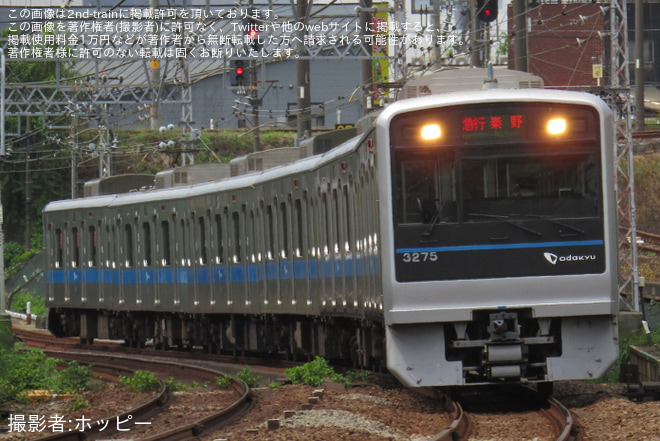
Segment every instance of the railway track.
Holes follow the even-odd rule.
[[[139,437],[142,441],[174,441],[190,439],[220,427],[244,413],[249,407],[251,400],[250,390],[245,383],[233,378],[229,388],[233,393],[233,397],[228,404],[189,422],[183,422],[173,429],[157,432],[159,425],[148,422],[161,414],[170,401],[170,393],[161,380],[158,392],[149,399],[125,411],[92,421],[82,426],[82,430],[72,429],[32,439],[38,441],[71,441],[83,439],[92,440],[102,438],[106,439],[113,434],[132,429],[138,424],[149,424],[148,435]],[[46,355],[63,360],[75,360],[80,363],[93,365],[93,372],[116,378],[121,375],[129,376],[139,370],[151,371],[163,378],[173,377],[187,381],[195,381],[201,384],[212,383],[225,373],[219,371],[187,364],[141,357],[112,354],[104,354],[92,351],[82,351],[63,348],[62,342],[49,335],[33,332],[18,331],[20,338],[31,346],[42,348]],[[107,423],[116,421],[116,429]],[[51,349],[56,343],[60,343],[57,349]],[[119,421],[125,423],[120,429]]]
[[[465,441],[472,439],[510,439],[514,437],[514,431],[521,432],[515,435],[525,439],[533,439],[541,441],[574,441],[578,439],[579,429],[574,423],[569,409],[557,400],[551,397],[547,397],[527,387],[514,384],[502,387],[480,388],[466,393],[462,393],[459,399],[466,410],[470,429],[467,436],[451,439]]]
[[[161,377],[172,374],[176,372],[201,383],[218,376],[218,372],[177,363],[158,361],[149,358],[111,354],[101,354],[95,352],[86,356],[92,358],[87,360],[91,362],[106,374],[114,376],[141,369],[159,373]],[[466,412],[458,401],[454,401],[443,395],[438,395],[434,397],[441,402],[441,407],[448,416],[448,423],[429,439],[433,441],[453,441],[474,439],[475,432],[482,435],[479,439],[499,439],[491,436],[489,427],[496,416],[489,412],[470,409]],[[569,441],[575,439],[574,434],[575,430],[569,410],[553,399],[539,406],[540,397],[525,394],[523,402],[532,404],[524,408],[507,414],[502,418],[514,420],[518,418],[530,419],[524,412],[529,411],[535,413],[534,425],[539,427],[540,434],[539,440]],[[139,436],[142,441],[181,440],[196,437],[205,440],[204,435],[210,433],[216,427],[222,426],[228,419],[236,416],[247,408],[247,403],[237,400],[226,413],[198,419],[174,430],[153,435]],[[58,344],[62,346],[81,346],[73,339],[64,341],[45,334],[20,332],[20,336],[32,346],[41,346],[48,354],[58,358],[83,360],[85,352],[78,349],[56,350],[48,349]],[[144,409],[132,409],[121,415],[120,419],[124,420],[133,414],[133,421],[145,421],[152,415],[169,412],[164,406],[168,399],[166,396],[160,395],[144,405]],[[39,440],[67,440],[80,439],[81,433],[75,434],[65,433],[44,437]],[[99,345],[99,349],[107,351],[112,349],[113,344]],[[87,431],[83,435],[89,439],[95,439],[94,434]],[[261,439],[268,439],[268,431],[264,433],[262,428]],[[510,396],[509,392],[499,394],[498,398]],[[501,404],[496,404],[497,409],[506,408]],[[479,392],[480,401],[484,399],[483,393]],[[552,431],[554,438],[546,437]],[[88,346],[81,345],[87,350],[92,349]],[[514,423],[515,427],[526,423]],[[468,406],[473,406],[467,398]],[[539,423],[542,419],[546,424]],[[107,438],[107,432],[102,435]]]

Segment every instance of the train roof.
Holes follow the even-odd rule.
[[[238,176],[219,181],[171,188],[150,190],[128,193],[55,201],[48,203],[44,209],[44,213],[77,209],[113,207],[174,199],[184,199],[216,192],[254,186],[291,174],[313,170],[355,149],[359,140],[359,136],[341,144],[335,148],[323,154],[304,158],[289,164],[273,167],[266,170]]]
[[[475,90],[433,95],[396,101],[385,108],[379,116],[379,120],[388,120],[396,114],[403,112],[425,109],[438,106],[462,105],[471,104],[483,104],[507,101],[546,102],[552,102],[575,103],[594,106],[604,111],[609,109],[606,103],[596,96],[586,92],[546,89],[507,89],[495,88],[484,90]]]

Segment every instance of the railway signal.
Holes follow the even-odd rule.
[[[244,87],[245,83],[244,78],[245,71],[244,64],[244,60],[234,60],[234,86],[239,87]]]
[[[258,10],[253,9],[243,20],[244,43],[252,50],[256,51],[260,50],[262,45],[260,41],[260,35],[261,23],[254,18],[259,14]]]
[[[477,15],[480,21],[487,23],[497,20],[498,12],[498,0],[477,0]]]

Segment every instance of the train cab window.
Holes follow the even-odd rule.
[[[89,259],[88,257],[88,267],[93,268],[97,266],[98,252],[98,244],[97,231],[95,226],[90,226],[88,229]]]
[[[79,231],[77,227],[73,227],[71,231],[72,243],[72,267],[77,268],[80,264],[80,238]]]
[[[124,227],[125,249],[125,264],[126,268],[133,268],[135,263],[134,258],[134,242],[132,225],[127,223]]]
[[[64,250],[64,246],[63,242],[64,240],[63,233],[61,229],[56,229],[55,237],[56,243],[55,267],[56,268],[62,268],[63,264]]]
[[[395,202],[399,216],[398,221],[405,224],[412,223],[429,223],[441,208],[442,204],[452,199],[452,180],[447,177],[447,173],[452,173],[453,169],[443,170],[435,157],[422,158],[414,157],[407,160],[402,160],[396,172],[394,184],[397,197]],[[440,197],[440,182],[450,187],[445,192],[444,202]]]
[[[462,194],[465,221],[482,222],[516,214],[520,216],[593,217],[598,215],[598,169],[595,154],[583,150],[573,149],[569,152],[553,153],[549,154],[541,150],[535,151],[527,148],[523,154],[522,147],[511,146],[501,149],[496,156],[486,149],[474,148],[464,156],[462,167]]]
[[[199,240],[199,264],[204,266],[207,262],[207,249],[206,230],[206,226],[205,219],[202,215],[198,218]]]
[[[151,230],[151,226],[149,222],[145,222],[142,224],[143,230],[143,234],[142,243],[144,255],[143,258],[143,266],[147,267],[152,265],[152,245]]]
[[[220,264],[224,263],[224,251],[223,220],[221,214],[216,214],[215,217],[216,246],[217,250],[216,255],[216,263]]]
[[[170,226],[169,222],[165,220],[161,222],[162,253],[161,262],[161,266],[169,266],[171,263],[171,251],[170,230]]]

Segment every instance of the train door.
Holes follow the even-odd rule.
[[[240,208],[232,211],[230,221],[230,240],[229,244],[231,256],[231,261],[229,267],[229,286],[228,305],[232,306],[228,309],[244,309],[247,296],[246,291],[246,279],[245,222],[246,205],[244,203]]]
[[[217,213],[214,217],[215,253],[215,264],[213,268],[213,287],[212,296],[210,301],[211,305],[219,304],[221,308],[226,308],[228,297],[228,288],[227,290],[228,279],[227,260],[227,239],[226,235],[227,229],[227,209],[225,208],[221,213]]]
[[[99,269],[98,265],[99,261],[98,254],[98,229],[91,221],[90,224],[83,226],[83,233],[85,237],[83,241],[84,245],[84,264],[85,268],[83,276],[84,282],[84,290],[83,294],[86,302],[89,296],[93,297],[89,300],[92,306],[98,307],[101,306],[102,295],[99,286]]]
[[[136,228],[136,224],[128,221],[121,226],[122,245],[120,254],[122,258],[121,263],[120,283],[119,302],[122,308],[133,308],[138,305],[142,304],[141,292],[138,290],[137,279],[137,248],[136,241],[137,235]]]
[[[290,204],[290,199],[285,199],[284,201],[280,201],[278,209],[279,225],[279,229],[278,234],[281,240],[279,244],[280,274],[280,295],[279,304],[284,306],[284,311],[290,311],[294,300],[293,271],[293,259],[291,251],[291,233]]]
[[[294,309],[299,310],[304,309],[305,305],[309,298],[307,294],[309,291],[309,273],[308,250],[308,238],[306,237],[307,225],[309,225],[307,207],[307,192],[303,192],[303,197],[294,200],[292,221],[293,245],[292,253],[293,255],[293,266],[294,296],[293,301]]]
[[[273,310],[280,300],[279,279],[279,269],[277,255],[278,240],[277,235],[277,218],[274,207],[277,207],[277,199],[275,199],[272,204],[268,204],[265,209],[265,242],[264,247],[265,251],[266,283],[266,294],[263,307],[267,310]]]
[[[192,266],[191,257],[190,222],[186,217],[182,217],[177,223],[178,230],[176,234],[176,279],[173,302],[175,310],[185,311],[189,310],[193,302],[195,295],[194,272]]]
[[[154,254],[154,232],[149,218],[145,217],[139,228],[137,244],[138,248],[138,282],[137,286],[138,294],[138,302],[137,306],[141,309],[150,309],[155,303],[156,280],[154,268],[155,263]]]
[[[196,285],[194,305],[197,309],[201,304],[205,309],[210,304],[210,282],[209,241],[208,218],[205,214],[197,217],[196,222],[196,239],[194,242],[196,249],[196,272],[195,277]]]

